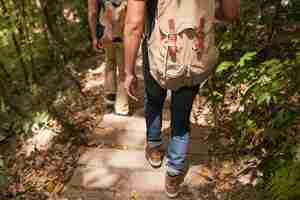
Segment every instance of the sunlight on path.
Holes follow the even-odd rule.
[[[145,160],[144,152],[145,140],[145,124],[142,97],[139,102],[133,102],[133,112],[131,116],[127,117],[122,117],[109,113],[105,114],[102,121],[89,138],[89,147],[82,147],[82,154],[78,161],[78,165],[69,183],[64,190],[63,199],[78,200],[160,200],[167,199],[164,193],[164,187],[165,165],[160,169],[152,169]],[[214,138],[213,142],[209,140],[212,130],[208,122],[211,112],[209,106],[201,104],[201,100],[197,98],[191,118],[192,122],[191,133],[191,141],[188,156],[190,160],[190,168],[183,187],[181,196],[177,199],[190,200],[226,200],[226,192],[233,189],[231,183],[226,184],[226,173],[221,173],[216,168],[222,168],[222,161],[227,159],[222,154],[220,166],[211,166],[212,159],[211,154],[213,143],[219,141]],[[103,66],[90,71],[88,76],[97,77],[98,82],[92,79],[90,83],[88,78],[86,81],[86,85],[89,89],[103,84]],[[170,134],[170,113],[168,109],[169,102],[166,102],[163,118],[163,137],[167,146],[167,141]],[[143,97],[143,85],[141,68],[138,68],[139,80],[139,96]],[[224,174],[225,179],[221,181],[217,179]],[[230,169],[228,174],[232,175]],[[229,168],[234,166],[228,165]]]

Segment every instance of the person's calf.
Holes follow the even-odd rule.
[[[124,84],[120,82],[119,83],[117,93],[116,102],[115,100],[114,110],[115,114],[122,116],[128,116],[129,114],[129,101],[128,96],[124,88]]]

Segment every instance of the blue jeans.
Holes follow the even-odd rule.
[[[172,91],[171,98],[171,139],[168,147],[167,156],[167,170],[177,174],[182,173],[185,168],[189,142],[190,122],[190,117],[193,101],[199,89],[199,85],[194,85],[196,86],[182,88],[176,91]],[[144,41],[143,48],[143,55],[145,95],[145,113],[147,133],[147,144],[154,147],[162,144],[161,132],[162,124],[162,114],[164,102],[167,94],[167,90],[161,87],[151,75],[149,69],[149,61],[146,46]]]

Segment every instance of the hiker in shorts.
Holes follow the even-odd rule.
[[[88,0],[88,17],[93,49],[97,52],[105,52],[105,75],[104,86],[105,94],[104,98],[107,105],[113,105],[115,114],[125,116],[129,115],[129,109],[128,96],[124,88],[124,82],[125,78],[124,69],[123,42],[123,36],[124,20],[126,12],[127,2],[123,0]]]
[[[239,19],[239,0],[221,0],[217,3],[219,8],[216,12],[216,0],[128,0],[127,13],[125,21],[124,39],[125,51],[125,71],[126,75],[125,86],[128,95],[136,100],[137,78],[135,71],[135,64],[140,41],[144,38],[142,43],[144,76],[145,98],[146,139],[145,156],[150,165],[154,168],[160,168],[165,154],[167,159],[167,170],[165,180],[165,191],[168,197],[173,198],[177,197],[180,190],[180,186],[183,182],[188,169],[188,161],[187,157],[189,141],[190,127],[190,117],[193,101],[199,90],[199,85],[213,73],[218,54],[215,44],[214,26],[217,21],[216,16],[222,16],[222,20],[235,21]],[[161,135],[163,106],[167,94],[167,90],[171,91],[171,131],[170,140],[166,151],[163,147],[163,143]]]

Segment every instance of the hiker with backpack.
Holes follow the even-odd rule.
[[[105,52],[105,75],[104,86],[105,94],[104,99],[107,105],[113,105],[115,114],[123,116],[127,116],[129,113],[129,109],[128,96],[124,88],[124,82],[125,78],[124,65],[123,34],[124,22],[127,4],[126,0],[88,0],[88,18],[92,42],[92,46],[93,50],[100,53],[103,51]]]
[[[215,46],[215,41],[214,26],[217,20],[225,20],[230,22],[239,20],[239,8],[240,4],[239,0],[200,0],[128,0],[127,13],[125,21],[124,37],[125,53],[125,87],[128,94],[131,98],[136,99],[137,79],[135,72],[135,64],[140,41],[144,38],[142,43],[144,75],[145,99],[145,114],[147,133],[147,140],[145,150],[145,156],[152,167],[156,168],[161,167],[165,153],[167,158],[167,169],[165,181],[165,190],[168,197],[172,198],[178,196],[181,183],[183,183],[185,175],[188,169],[188,165],[187,154],[189,142],[190,123],[189,119],[192,107],[193,101],[199,89],[199,85],[213,73],[217,58],[217,50]],[[167,151],[163,150],[161,134],[163,105],[167,94],[167,90],[171,90],[171,135]]]

